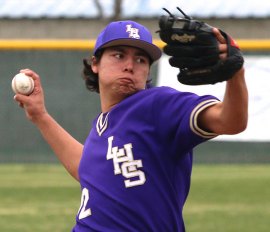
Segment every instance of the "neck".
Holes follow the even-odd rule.
[[[124,97],[120,97],[119,95],[116,99],[116,97],[112,98],[104,97],[101,95],[100,94],[101,108],[102,113],[104,113],[109,112],[112,108],[123,100],[126,98]]]

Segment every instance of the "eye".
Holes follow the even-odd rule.
[[[142,56],[138,57],[136,59],[137,64],[138,63],[143,63],[143,64],[148,62],[148,59],[146,57]]]
[[[119,53],[114,53],[113,56],[117,59],[121,59],[123,56],[123,54],[118,52]]]

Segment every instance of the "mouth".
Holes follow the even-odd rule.
[[[134,84],[132,79],[127,77],[123,77],[119,79],[120,83],[123,84]]]
[[[132,79],[128,77],[122,77],[118,79],[118,83],[115,87],[117,88],[115,88],[118,92],[126,95],[130,95],[136,92],[137,90],[134,83]]]

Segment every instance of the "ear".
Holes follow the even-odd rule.
[[[95,56],[92,56],[91,61],[91,67],[93,72],[97,74],[98,72],[98,65],[96,64],[98,64],[97,60]]]

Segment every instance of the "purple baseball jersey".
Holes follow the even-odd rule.
[[[168,87],[155,87],[143,90],[127,98],[112,108],[110,112],[100,115],[94,120],[92,129],[85,143],[82,157],[79,168],[79,174],[82,192],[81,205],[78,212],[73,232],[88,232],[92,231],[113,232],[184,232],[185,230],[182,214],[182,210],[189,191],[192,166],[192,150],[195,146],[208,139],[213,138],[215,134],[204,131],[197,126],[197,116],[203,109],[219,102],[214,96],[198,96],[192,93],[180,92]]]

